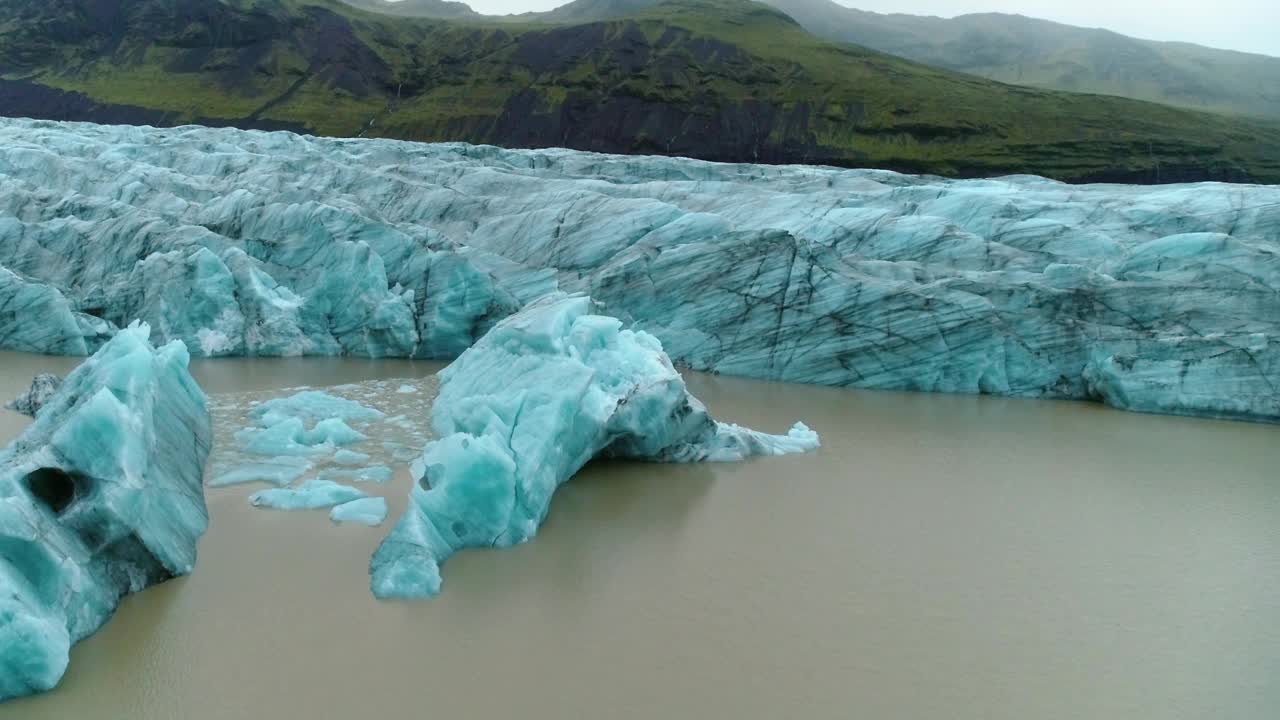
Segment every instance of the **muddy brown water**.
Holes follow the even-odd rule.
[[[1274,719],[1280,702],[1280,427],[1128,414],[1088,404],[852,391],[689,375],[689,386],[720,418],[778,432],[800,418],[823,434],[820,453],[731,465],[594,464],[561,489],[538,539],[514,550],[461,552],[445,566],[443,594],[428,603],[377,602],[367,592],[367,560],[386,529],[331,525],[324,512],[279,513],[251,508],[246,485],[208,491],[212,527],[201,542],[196,573],[128,598],[103,630],[74,648],[70,670],[55,692],[0,705],[3,720],[408,717],[497,718],[745,718]],[[374,378],[429,377],[439,365],[394,361],[292,359],[200,361],[193,372],[211,394],[328,385]],[[0,397],[11,398],[39,371],[66,372],[76,361],[0,352]],[[403,507],[409,476],[402,467],[385,492],[394,518]],[[17,435],[26,420],[0,410],[0,440]]]

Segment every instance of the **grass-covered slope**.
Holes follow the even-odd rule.
[[[712,159],[870,166],[953,175],[1034,173],[1070,180],[1170,181],[1208,178],[1280,182],[1280,124],[1197,113],[1135,101],[1016,87],[930,68],[865,49],[818,40],[777,10],[742,0],[673,0],[612,20],[563,25],[392,17],[325,0],[8,0],[0,5],[0,113],[50,118],[161,124],[188,122],[297,129],[327,135],[484,142],[516,147],[560,146],[599,151],[677,154]]]
[[[996,13],[972,14],[947,19],[903,14],[880,14],[849,8],[829,0],[762,0],[785,12],[815,34],[833,41],[855,43],[934,66],[970,73],[994,80],[1053,89],[1114,95],[1206,110],[1280,118],[1280,58],[1179,43],[1142,40],[1101,29],[1076,27],[1022,16]]]

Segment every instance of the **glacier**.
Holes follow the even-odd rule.
[[[435,439],[410,466],[414,480],[408,508],[377,549],[370,563],[371,589],[378,598],[422,598],[440,591],[440,565],[457,550],[470,547],[504,547],[531,540],[547,513],[555,489],[594,457],[619,457],[665,462],[736,461],[755,455],[787,454],[816,449],[819,436],[798,422],[786,436],[774,436],[714,421],[700,402],[690,394],[656,338],[644,332],[624,329],[617,319],[596,314],[594,303],[585,296],[543,297],[497,325],[439,374],[440,391],[430,413]]]
[[[188,373],[188,351],[177,341],[153,348],[146,325],[135,324],[118,330],[97,352],[66,377],[38,411],[27,430],[0,453],[0,700],[50,689],[58,683],[68,665],[70,645],[93,633],[108,619],[123,596],[193,570],[197,541],[208,525],[201,478],[210,447],[211,431],[205,396]]]
[[[348,355],[452,359],[507,316],[554,292],[586,292],[626,325],[653,334],[681,367],[773,380],[871,388],[1097,400],[1122,409],[1280,422],[1280,187],[1220,184],[1157,186],[1069,185],[1031,176],[965,180],[816,167],[719,164],[685,159],[378,140],[324,139],[289,134],[190,127],[159,129],[0,119],[0,347],[58,354],[89,354],[135,318],[150,323],[156,341],[183,340],[195,355]]]

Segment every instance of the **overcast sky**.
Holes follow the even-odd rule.
[[[1211,46],[1280,56],[1280,0],[836,0],[844,5],[872,11],[951,16],[974,12],[1010,12],[1088,27],[1104,27],[1124,34],[1153,39],[1186,41]],[[568,0],[464,0],[480,13],[500,14],[549,9],[564,4]]]

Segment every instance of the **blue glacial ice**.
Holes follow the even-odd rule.
[[[331,139],[209,128],[152,129],[0,120],[0,309],[0,347],[68,354],[88,353],[135,317],[149,321],[158,340],[183,339],[195,354],[456,357],[501,319],[551,291],[587,292],[616,318],[659,339],[674,362],[689,368],[775,380],[876,388],[1095,400],[1134,410],[1280,421],[1280,187],[1210,184],[1146,187],[1111,185],[1071,186],[1035,177],[963,180],[801,166],[726,165],[677,158],[612,156],[561,150],[514,151],[482,146]]]
[[[249,415],[265,428],[283,421],[294,418],[314,423],[335,420],[361,422],[368,422],[383,419],[384,413],[353,400],[317,390],[305,390],[285,397],[272,399],[255,406]]]
[[[368,454],[356,452],[345,448],[339,450],[334,454],[333,461],[341,465],[361,465],[366,463],[372,458]]]
[[[384,418],[382,413],[357,402],[318,391],[308,390],[287,397],[270,400],[255,407],[250,414],[254,424],[235,432],[235,439],[246,453],[275,457],[328,455],[334,452],[335,447],[349,445],[367,439],[366,435],[349,426],[346,421],[368,422]]]
[[[188,373],[188,351],[179,341],[154,349],[146,325],[125,327],[63,381],[22,436],[0,452],[0,700],[54,688],[67,667],[69,646],[94,632],[108,619],[123,596],[193,570],[197,542],[208,524],[202,488],[203,467],[210,448],[211,434],[205,396]]]
[[[250,462],[239,464],[236,468],[215,475],[208,483],[209,488],[251,483],[267,483],[278,486],[284,486],[299,478],[312,467],[312,463],[304,457],[293,455],[287,455],[261,459],[256,459]]]
[[[356,482],[387,483],[393,478],[393,472],[391,468],[385,465],[377,465],[360,468],[327,468],[319,472],[317,478],[324,480],[337,481],[342,480]]]
[[[354,523],[372,527],[380,525],[385,521],[388,511],[386,500],[381,497],[369,497],[355,500],[333,507],[330,513],[330,519],[336,523]]]
[[[431,412],[436,436],[410,468],[415,480],[408,508],[373,556],[370,567],[372,592],[379,598],[426,597],[439,592],[439,566],[462,547],[505,547],[531,539],[547,513],[554,490],[595,456],[618,457],[666,462],[731,461],[754,455],[802,452],[818,447],[818,435],[799,423],[786,436],[773,436],[714,421],[697,399],[691,396],[655,337],[626,329],[614,318],[593,314],[592,300],[582,296],[557,296],[537,301],[500,323],[440,374],[440,390]]]
[[[366,497],[365,493],[355,488],[326,480],[312,479],[294,487],[271,488],[253,493],[249,499],[252,506],[280,510],[308,510],[324,508],[346,503]]]

